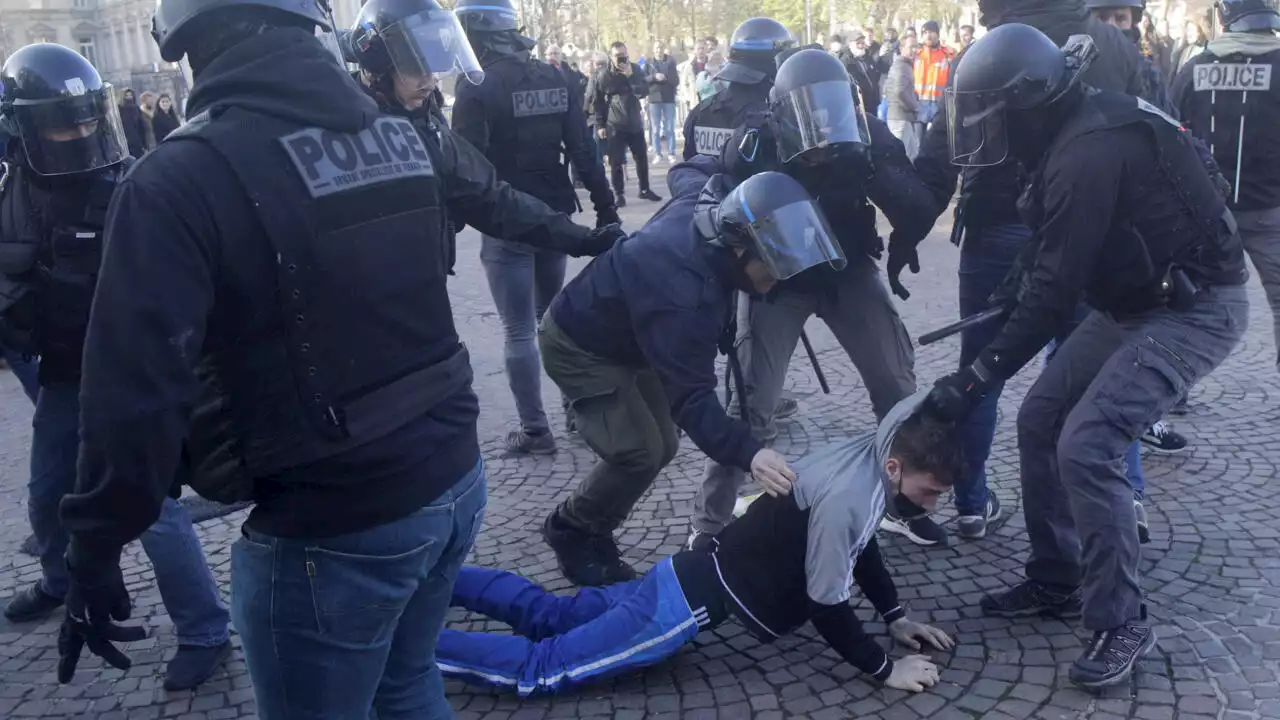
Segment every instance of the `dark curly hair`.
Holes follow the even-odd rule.
[[[956,424],[935,419],[924,412],[918,412],[905,420],[898,429],[890,446],[889,455],[899,460],[907,471],[931,473],[942,485],[951,486],[965,469],[965,459]]]

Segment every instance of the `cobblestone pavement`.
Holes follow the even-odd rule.
[[[1002,419],[990,464],[992,485],[1004,504],[1007,519],[984,540],[941,549],[917,549],[895,536],[882,539],[902,597],[914,617],[942,626],[959,640],[953,653],[933,653],[944,669],[939,687],[919,695],[875,688],[835,656],[810,629],[764,646],[730,622],[666,663],[565,697],[526,701],[450,683],[449,693],[459,718],[478,720],[557,718],[885,718],[1181,719],[1280,718],[1280,512],[1275,505],[1280,459],[1280,401],[1268,312],[1256,281],[1252,282],[1252,329],[1236,353],[1192,394],[1192,413],[1175,423],[1192,441],[1192,449],[1175,456],[1145,455],[1153,539],[1144,549],[1144,582],[1161,641],[1128,683],[1095,698],[1068,685],[1065,670],[1085,642],[1082,630],[1056,620],[1011,621],[980,618],[976,608],[981,593],[1017,583],[1028,548],[1021,519],[1012,416],[1034,370],[1014,380],[1001,403]],[[176,644],[149,566],[135,543],[127,550],[125,571],[140,617],[152,630],[151,638],[128,647],[136,665],[126,674],[86,662],[72,685],[59,688],[54,677],[56,622],[0,627],[0,718],[59,717],[207,720],[256,717],[250,684],[240,655],[196,693],[165,693],[160,686],[164,663]],[[518,571],[556,590],[568,588],[537,532],[543,517],[589,467],[593,457],[577,438],[562,438],[557,456],[516,459],[500,455],[500,438],[516,415],[502,370],[501,329],[478,262],[478,238],[470,231],[462,239],[458,277],[450,281],[458,324],[472,352],[483,409],[480,426],[489,475],[490,503],[473,561]],[[808,327],[834,392],[824,397],[800,353],[788,382],[800,402],[800,414],[783,426],[775,446],[791,457],[870,426],[873,414],[859,379],[820,321]],[[27,531],[24,497],[31,408],[7,372],[0,383],[0,599],[39,577],[37,563],[17,550]],[[688,441],[624,527],[619,540],[627,559],[644,569],[681,547],[704,458]],[[940,226],[922,249],[924,271],[905,278],[914,296],[900,307],[913,336],[955,318],[956,251],[946,243],[948,227]],[[202,524],[199,534],[225,593],[229,591],[229,546],[245,514],[238,513]],[[958,340],[918,350],[918,375],[926,383],[954,366]],[[635,200],[624,214],[634,229],[655,206]],[[496,624],[456,616],[453,622],[476,630]],[[543,393],[560,423],[554,387],[547,381]]]

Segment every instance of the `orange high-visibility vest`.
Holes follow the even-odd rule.
[[[936,102],[940,100],[943,90],[947,83],[954,54],[949,48],[940,45],[935,48],[921,47],[913,67],[915,88],[919,100]]]

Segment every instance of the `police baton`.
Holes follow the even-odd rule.
[[[917,343],[922,346],[931,344],[976,326],[982,325],[1005,316],[1007,312],[1004,307],[995,307],[963,318],[956,322],[933,331],[927,332],[919,337]]]
[[[806,332],[802,329],[800,337],[813,368],[817,379],[824,394],[830,394],[830,388],[822,370],[815,352]]]

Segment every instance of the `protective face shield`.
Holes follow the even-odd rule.
[[[419,77],[430,74],[442,77],[458,75],[477,85],[483,81],[484,73],[463,29],[453,12],[440,9],[417,13],[379,30],[378,34],[383,40],[394,71],[406,77]]]
[[[796,180],[779,172],[765,172],[750,177],[727,194],[719,204],[715,216],[721,244],[743,249],[742,262],[759,259],[772,277],[779,281],[788,279],[812,267],[825,263],[840,271],[847,265],[847,260],[817,203],[813,201]]]
[[[797,87],[788,92],[775,94],[771,102],[772,117],[780,161],[787,164],[802,155],[813,154],[841,144],[870,145],[870,134],[866,118],[853,95],[853,88],[847,80],[830,80]]]
[[[40,176],[53,176],[88,172],[120,163],[128,155],[127,148],[114,94],[110,85],[104,83],[100,88],[78,95],[47,100],[15,100],[0,111],[8,128],[20,141],[28,165]]]

